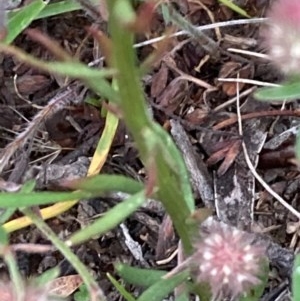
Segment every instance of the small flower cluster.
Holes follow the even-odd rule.
[[[269,19],[269,28],[264,32],[264,36],[268,48],[270,57],[283,73],[290,75],[300,74],[300,0],[279,0],[274,2],[274,4],[271,8],[268,15]]]
[[[250,235],[237,229],[228,226],[223,224],[215,223],[210,229],[209,233],[201,234],[201,240],[195,243],[195,253],[192,257],[191,263],[198,268],[195,271],[197,283],[205,282],[209,284],[214,298],[217,298],[221,296],[228,295],[232,297],[236,297],[246,292],[252,287],[260,283],[258,276],[260,272],[260,262],[264,256],[264,248],[257,246],[251,245]]]

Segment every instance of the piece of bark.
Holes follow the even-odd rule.
[[[250,230],[253,219],[253,211],[255,196],[255,179],[246,163],[242,150],[237,157],[234,164],[230,167],[226,173],[221,176],[213,178],[215,182],[216,206],[217,214],[220,220],[226,223],[237,227],[243,230]],[[257,119],[248,120],[243,122],[243,139],[246,145],[250,159],[254,166],[257,166],[258,155],[265,140],[267,127],[270,122],[268,118],[262,119]],[[243,112],[248,112],[260,110],[265,107],[265,104],[258,103],[251,99],[250,98],[244,106]]]
[[[214,199],[212,181],[212,179],[209,173],[205,164],[200,156],[197,156],[189,139],[185,131],[179,122],[174,120],[170,120],[171,126],[171,134],[176,144],[182,153],[185,163],[190,174],[191,179],[191,183],[194,191],[202,200],[206,207],[210,208],[214,207],[213,203]]]

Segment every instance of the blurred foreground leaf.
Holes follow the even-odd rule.
[[[115,268],[117,272],[127,283],[142,287],[147,288],[151,286],[157,282],[162,279],[162,278],[167,272],[163,271],[147,269],[132,267],[128,265],[120,263],[116,263]]]
[[[12,43],[17,36],[25,29],[31,24],[31,23],[40,13],[47,5],[49,1],[49,0],[36,0],[31,3],[25,6],[9,17],[7,28],[8,33],[4,40],[2,42],[6,44],[8,44]],[[6,0],[2,0],[0,1],[4,1]]]
[[[188,280],[189,276],[189,272],[188,271],[184,271],[184,272],[179,273],[167,279],[162,279],[150,287],[145,291],[142,294],[137,300],[140,301],[160,301],[164,299],[166,297],[179,285],[185,281]]]
[[[96,221],[75,233],[68,239],[68,243],[72,245],[81,243],[90,239],[96,236],[105,234],[105,233],[119,225],[122,222],[130,215],[134,212],[144,203],[145,199],[145,191],[143,190],[133,195],[126,200],[124,200],[105,213],[103,217],[97,219]]]
[[[135,298],[125,289],[124,285],[120,284],[112,275],[108,274],[107,275],[107,276],[116,289],[117,289],[123,298],[128,301],[135,301]]]
[[[292,283],[292,300],[296,301],[300,300],[300,256],[299,254],[295,256],[294,267],[293,265]]]
[[[268,88],[262,88],[257,90],[254,94],[255,97],[260,100],[267,101],[276,101],[281,102],[285,100],[294,100],[300,97],[300,80],[299,78],[297,79],[293,79],[284,83],[281,84],[281,86]]]

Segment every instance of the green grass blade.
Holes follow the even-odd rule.
[[[77,1],[73,0],[64,0],[66,1],[61,1],[54,3],[52,3],[48,4],[46,8],[40,12],[36,18],[37,19],[43,19],[48,17],[55,16],[65,13],[70,12],[81,9],[81,6]],[[95,3],[98,1],[94,0],[92,0],[90,1]]]
[[[46,223],[46,222],[41,219],[41,217],[36,214],[29,208],[25,208],[20,210],[33,221],[36,226],[52,244],[63,256],[67,261],[71,263],[74,268],[78,273],[88,289],[90,296],[90,300],[98,301],[103,300],[103,293],[99,287],[97,283],[91,274],[89,270],[83,262],[81,262],[77,255],[75,255],[71,249],[60,239]]]
[[[34,20],[47,18],[48,17],[56,16],[61,14],[70,12],[82,9],[81,5],[76,1],[74,0],[64,0],[57,2],[53,3],[49,3],[34,19]],[[25,8],[18,8],[20,9],[16,9],[9,11],[8,15],[9,19],[14,18],[16,14],[17,14]],[[99,4],[99,0],[90,0],[90,2],[96,5]]]
[[[135,301],[136,299],[126,290],[124,286],[119,283],[113,276],[108,273],[107,276],[116,289],[117,289],[123,298],[128,301]]]
[[[90,192],[94,194],[101,194],[104,190],[108,192],[107,188],[114,188],[114,190],[125,192],[131,194],[139,192],[143,189],[143,184],[133,179],[124,176],[118,175],[106,175],[102,174],[102,175],[93,176],[67,182],[67,181],[63,184],[64,186],[73,189],[77,189]]]
[[[300,256],[298,253],[295,258],[293,270],[292,279],[292,292],[293,296],[292,300],[297,301],[299,301],[300,299]]]
[[[0,246],[2,249],[3,245],[7,245],[9,244],[9,240],[7,232],[3,229],[4,228],[0,226]]]
[[[285,100],[294,100],[300,97],[300,80],[296,80],[296,81],[293,80],[285,83],[282,83],[282,85],[277,87],[265,88],[258,89],[254,94],[255,98],[265,101],[277,101],[281,102]]]
[[[168,279],[163,279],[156,283],[145,291],[137,300],[138,301],[160,301],[173,291],[175,288],[183,282],[187,280],[189,276],[189,272],[185,271],[180,273],[179,273]]]
[[[50,73],[55,73],[61,75],[68,76],[74,78],[79,78],[84,79],[95,78],[98,80],[106,77],[110,77],[116,74],[116,70],[103,68],[101,69],[91,68],[87,66],[82,63],[76,61],[52,62],[48,62],[37,59],[18,48],[17,47],[5,45],[0,43],[0,50],[8,54],[13,55],[23,62],[28,64],[34,67],[41,69]]]
[[[73,183],[68,183],[76,190],[80,185],[75,185],[74,183],[78,183],[82,184],[82,190],[73,192],[34,192],[26,193],[22,192],[18,193],[0,193],[0,207],[7,208],[12,208],[25,207],[37,205],[43,205],[56,202],[62,202],[76,199],[89,198],[100,195],[105,192],[114,191],[120,191],[128,193],[134,193],[141,190],[143,186],[142,184],[138,182],[123,176],[111,175],[98,175],[98,176],[82,179],[84,180],[73,181]]]
[[[117,102],[118,100],[118,96],[105,77],[110,77],[116,73],[113,69],[104,69],[99,70],[95,68],[91,68],[81,63],[76,61],[66,62],[47,62],[37,59],[18,48],[13,46],[7,45],[0,43],[0,51],[10,55],[13,55],[21,61],[34,67],[45,71],[51,73],[60,74],[58,75],[66,76],[77,79],[80,79],[88,83],[92,89],[103,97],[108,98],[112,101]]]
[[[219,2],[220,2],[224,5],[231,9],[233,11],[241,15],[242,16],[249,18],[251,18],[251,16],[247,14],[247,12],[243,9],[239,7],[239,6],[235,4],[230,0],[219,0]]]
[[[136,286],[147,288],[153,285],[162,279],[162,278],[167,272],[163,271],[147,269],[144,269],[132,267],[128,265],[120,263],[116,263],[115,268],[119,276],[127,282],[127,283],[132,284]]]
[[[0,225],[2,225],[8,220],[9,220],[12,215],[13,215],[17,208],[6,208],[4,212],[0,214]],[[35,187],[36,183],[34,180],[30,180],[30,181],[25,182],[21,189],[20,193],[29,193],[33,191]],[[1,198],[1,193],[0,196]]]
[[[8,44],[12,43],[15,38],[25,29],[30,25],[30,24],[39,14],[46,6],[48,4],[49,0],[45,1],[41,0],[36,0],[18,11],[12,16],[9,18],[7,27],[8,33],[3,42],[3,43]]]
[[[12,216],[16,210],[16,208],[9,208],[5,209],[3,210],[5,211],[1,212],[0,217],[0,225],[1,225],[8,221]]]
[[[46,286],[48,283],[56,278],[58,278],[61,272],[58,266],[55,267],[50,269],[46,271],[42,274],[36,277],[33,282],[34,282],[34,285],[39,286]]]
[[[145,200],[145,192],[144,190],[138,193],[123,201],[105,213],[105,215],[94,222],[90,225],[72,235],[69,239],[67,243],[71,245],[78,244],[88,240],[95,236],[101,235],[116,227],[143,204]]]
[[[0,207],[5,208],[12,208],[25,207],[39,205],[43,205],[58,202],[62,202],[67,201],[71,199],[76,199],[92,197],[90,193],[80,191],[82,192],[42,192],[20,193],[0,193]]]

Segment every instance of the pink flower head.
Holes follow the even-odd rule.
[[[217,224],[210,228],[209,234],[201,234],[201,241],[195,243],[196,252],[193,256],[193,266],[197,266],[196,275],[196,280],[200,283],[205,282],[209,284],[214,298],[224,295],[228,295],[232,297],[236,297],[243,293],[245,293],[252,287],[260,283],[260,281],[257,277],[261,270],[260,262],[264,255],[264,248],[257,246],[251,245],[250,235],[246,233],[226,225]]]
[[[300,0],[277,0],[271,8],[268,15],[270,25],[268,30],[264,34],[269,50],[270,57],[274,62],[283,72],[291,75],[296,74],[300,74]]]

